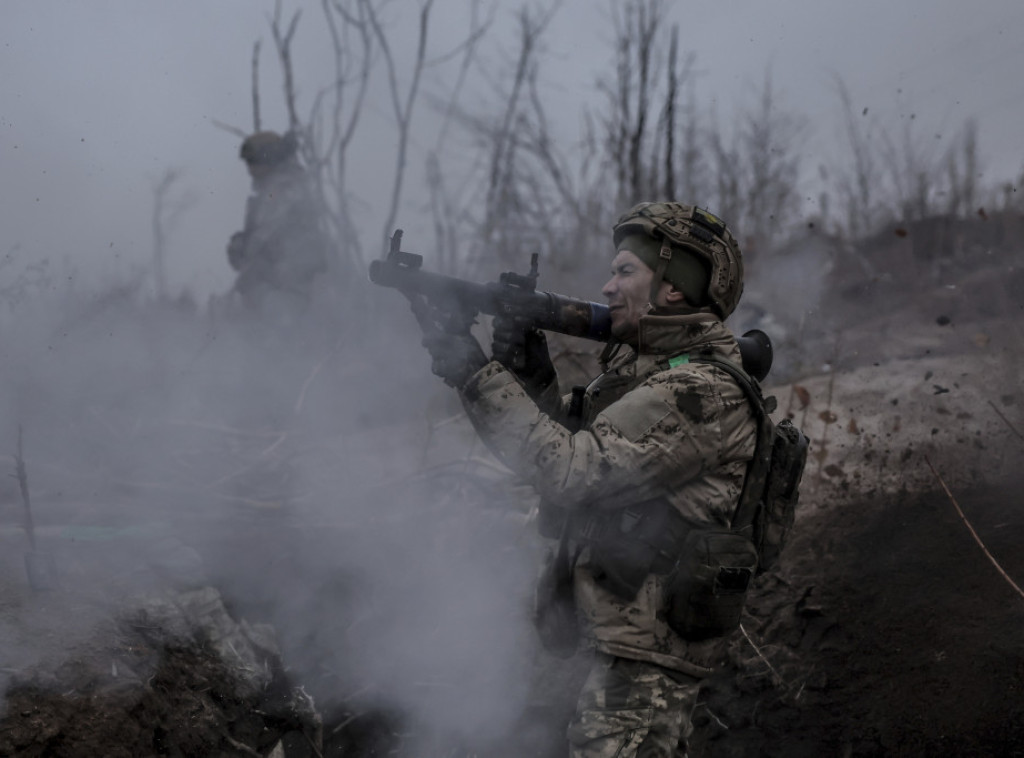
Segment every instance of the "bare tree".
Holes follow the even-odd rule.
[[[252,82],[251,91],[253,114],[254,133],[261,131],[261,120],[259,86],[259,60],[261,47],[261,43],[259,40],[254,43],[251,64],[251,74]]]
[[[625,206],[651,197],[653,192],[660,189],[657,185],[657,168],[648,162],[648,155],[658,153],[657,135],[649,134],[649,119],[657,70],[656,41],[664,16],[664,0],[631,0],[625,3],[612,5],[613,23],[615,34],[616,66],[614,81],[599,85],[609,103],[605,121],[605,156],[612,162],[618,191],[617,205]]]
[[[354,222],[348,185],[348,156],[364,111],[364,103],[368,89],[374,50],[370,22],[368,17],[369,3],[359,0],[353,4],[338,0],[322,0],[321,7],[326,29],[330,36],[334,67],[332,82],[319,91],[314,99],[302,144],[304,160],[314,171],[318,197],[338,245],[341,268],[347,270],[363,267],[362,241]]]
[[[403,97],[399,85],[396,66],[388,40],[375,9],[365,0],[367,15],[378,44],[382,50],[386,66],[390,97],[398,131],[395,172],[392,184],[391,198],[381,240],[382,251],[386,251],[389,237],[393,230],[404,186],[410,128],[425,62],[430,15],[434,0],[424,0],[420,6],[417,47],[409,83]]]
[[[616,59],[614,75],[599,86],[606,99],[606,115],[602,120],[604,135],[602,158],[610,167],[615,189],[614,206],[622,208],[643,200],[676,199],[697,202],[708,196],[704,177],[705,141],[693,83],[696,61],[695,54],[683,50],[678,26],[665,24],[666,8],[664,0],[633,0],[612,6]],[[689,93],[685,106],[681,105],[684,91]]]
[[[771,249],[799,212],[799,155],[793,148],[803,132],[803,125],[799,118],[780,109],[774,89],[770,70],[765,75],[757,105],[741,116],[741,164],[746,171],[742,212],[733,223],[740,223],[752,251]]]
[[[667,89],[661,120],[663,132],[665,136],[664,177],[663,198],[677,198],[675,155],[676,117],[678,102],[679,78],[677,71],[678,49],[678,26],[673,24],[669,51]]]
[[[454,85],[447,99],[437,105],[442,113],[442,122],[435,144],[426,159],[426,179],[435,239],[435,260],[442,271],[452,271],[462,256],[462,243],[465,235],[460,232],[467,215],[464,209],[473,185],[468,182],[461,182],[460,192],[454,193],[443,169],[443,155],[454,123],[466,120],[460,109],[460,98],[470,73],[478,64],[479,44],[494,21],[493,12],[486,18],[481,17],[481,0],[472,0],[470,7],[470,30],[466,40],[453,54],[461,57]]]
[[[978,155],[977,122],[973,119],[968,119],[963,130],[948,152],[946,158],[947,194],[946,213],[951,216],[968,216],[976,212],[978,205],[978,189],[977,180],[980,171]]]
[[[381,238],[386,243],[401,211],[410,163],[410,148],[415,110],[422,99],[422,85],[425,69],[461,56],[460,72],[448,98],[446,125],[456,110],[460,90],[474,67],[479,44],[491,20],[478,20],[482,0],[468,0],[474,20],[467,38],[437,58],[428,59],[429,27],[435,0],[422,0],[418,6],[417,40],[412,61],[405,72],[395,51],[393,37],[382,12],[387,4],[384,0],[320,0],[323,24],[331,44],[334,60],[333,80],[315,94],[308,117],[304,121],[298,114],[299,101],[293,69],[293,47],[300,16],[298,10],[285,20],[280,0],[269,23],[283,75],[283,94],[289,117],[290,130],[299,138],[299,152],[315,183],[315,194],[336,242],[337,260],[333,262],[342,279],[365,265],[363,250],[364,224],[356,228],[355,218],[366,213],[353,210],[363,200],[349,188],[349,159],[359,133],[372,73],[380,63],[397,133],[394,151],[395,161]],[[439,155],[448,126],[444,127],[426,167],[428,185],[435,189],[444,186]],[[445,192],[431,192],[435,220],[449,216],[452,209]],[[254,111],[258,112],[257,52],[254,52]],[[437,237],[455,238],[453,228],[443,233],[435,223]]]
[[[471,179],[461,183],[461,190],[447,191],[441,176],[440,154],[436,151],[430,163],[430,186],[444,201],[435,201],[435,227],[451,237],[457,235],[453,223],[462,226],[462,236],[472,240],[468,253],[471,263],[482,263],[491,270],[496,262],[515,263],[523,247],[535,243],[539,232],[547,222],[540,212],[551,190],[549,175],[538,163],[538,155],[552,148],[542,104],[536,90],[537,61],[541,37],[558,7],[557,3],[542,13],[523,7],[516,13],[517,47],[512,65],[501,66],[501,71],[512,71],[510,77],[500,73],[489,85],[490,90],[502,93],[500,101],[487,105],[484,112],[471,112],[446,104],[446,115],[462,128],[474,146],[474,157],[469,168]]]
[[[188,192],[175,193],[175,186],[182,175],[179,169],[168,168],[153,185],[154,200],[151,227],[153,238],[153,266],[156,295],[159,300],[166,300],[167,292],[166,269],[166,255],[168,240],[171,232],[183,215],[195,202],[195,194]]]
[[[717,112],[712,113],[712,126],[709,136],[709,147],[713,162],[711,169],[713,180],[712,194],[716,211],[721,216],[736,230],[742,230],[741,216],[743,207],[743,180],[739,134],[734,132],[730,135],[718,124]]]
[[[282,2],[278,0],[269,23],[283,77],[283,95],[289,119],[289,130],[297,137],[299,153],[308,170],[320,213],[335,244],[335,255],[328,260],[336,282],[351,280],[352,271],[362,267],[361,238],[353,223],[350,194],[347,188],[347,156],[362,116],[372,63],[373,48],[371,18],[373,11],[371,0],[322,0],[321,7],[325,27],[330,37],[334,61],[333,81],[315,94],[308,118],[304,121],[299,117],[292,48],[302,11],[294,12],[285,25],[282,15]],[[258,103],[256,72],[254,63],[254,103]]]
[[[688,81],[688,93],[679,134],[681,145],[678,151],[681,170],[681,176],[676,182],[678,194],[672,195],[690,203],[699,204],[712,197],[707,176],[709,168],[703,135],[703,129],[696,99],[694,78],[690,77]],[[695,55],[690,52],[686,65],[686,71],[692,70],[695,64]]]
[[[836,77],[835,84],[843,110],[847,144],[850,150],[850,165],[836,171],[836,189],[843,207],[843,218],[839,221],[841,234],[848,239],[865,234],[874,229],[881,221],[881,209],[884,205],[881,195],[884,191],[882,185],[882,170],[875,141],[873,122],[868,119],[868,108],[864,107],[858,115],[845,82]]]
[[[291,57],[291,44],[301,16],[301,9],[293,13],[287,29],[283,32],[281,24],[282,0],[277,0],[271,24],[272,34],[284,78],[283,88],[289,120],[289,130],[298,131],[300,123],[296,110],[296,97],[292,62]]]
[[[898,142],[886,131],[882,132],[880,153],[894,194],[893,203],[899,210],[900,220],[905,223],[925,218],[932,213],[941,171],[937,160],[927,141],[920,139],[916,124],[916,113],[904,115]]]

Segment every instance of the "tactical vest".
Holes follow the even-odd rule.
[[[747,470],[744,483],[729,529],[696,527],[687,523],[669,502],[658,499],[607,513],[572,515],[567,523],[558,524],[562,538],[590,548],[590,568],[598,585],[625,601],[632,601],[650,573],[665,575],[667,621],[684,638],[697,640],[729,633],[738,627],[751,579],[775,565],[793,523],[800,481],[808,452],[808,439],[787,419],[776,425],[769,416],[775,408],[775,397],[764,398],[759,385],[738,366],[707,351],[680,355],[668,360],[666,369],[691,362],[710,364],[732,376],[744,392],[754,412],[757,425],[755,451]],[[583,395],[575,387],[570,407],[570,418],[575,412],[588,421],[638,383],[636,377],[611,377],[605,397],[592,397],[603,375]]]

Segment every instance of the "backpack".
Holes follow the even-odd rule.
[[[749,538],[756,548],[758,555],[757,574],[761,574],[775,566],[794,523],[795,512],[799,497],[799,487],[808,454],[809,440],[788,418],[776,423],[769,417],[776,407],[775,397],[764,397],[758,384],[743,370],[731,362],[705,355],[693,355],[689,360],[714,365],[732,376],[746,395],[755,414],[758,429],[754,456],[749,466],[738,505],[731,523],[732,530]]]

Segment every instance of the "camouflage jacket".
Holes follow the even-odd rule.
[[[254,186],[254,192],[247,198],[244,228],[233,236],[228,247],[229,264],[239,273],[237,288],[242,293],[260,284],[299,294],[307,294],[314,278],[325,270],[328,250],[328,244],[307,178],[300,168],[288,167],[276,171]]]
[[[504,463],[525,477],[545,499],[577,514],[603,514],[659,500],[669,502],[689,527],[728,528],[739,497],[747,465],[755,449],[756,421],[741,387],[721,369],[679,358],[694,350],[711,348],[715,356],[739,363],[741,359],[733,334],[709,313],[646,316],[641,319],[638,351],[627,347],[587,389],[580,432],[572,433],[558,420],[563,404],[539,399],[544,412],[509,371],[493,361],[472,377],[462,391],[463,404],[481,437]],[[634,600],[627,602],[605,590],[595,579],[589,546],[579,544],[573,571],[574,595],[586,638],[600,651],[627,658],[643,660],[701,677],[711,672],[721,653],[722,639],[688,642],[673,632],[664,620],[664,575],[648,574]]]

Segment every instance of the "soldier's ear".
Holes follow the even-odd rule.
[[[679,304],[685,302],[685,294],[679,290],[674,286],[670,286],[665,296],[667,304]]]

